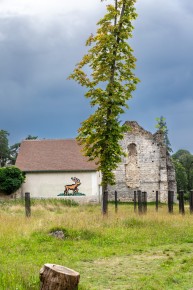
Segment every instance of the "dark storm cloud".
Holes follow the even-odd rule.
[[[104,13],[104,3],[99,10],[93,10],[89,13],[76,11],[68,14],[63,13],[49,21],[31,16],[22,16],[0,17],[0,129],[4,129],[10,132],[10,142],[18,142],[29,134],[47,138],[75,137],[80,124],[91,112],[88,102],[84,97],[84,89],[74,82],[65,80],[86,51],[85,42],[88,36],[96,31],[96,23]],[[168,126],[170,140],[174,150],[185,147],[193,153],[193,131],[192,127],[193,119],[193,60],[192,56],[193,44],[192,32],[193,20],[193,3],[188,0],[179,1],[157,0],[141,0],[136,3],[138,17],[134,24],[133,39],[129,41],[137,58],[136,74],[141,81],[133,95],[133,99],[128,102],[130,109],[121,117],[122,121],[129,120],[137,120],[146,130],[155,131],[155,118],[163,115],[166,119]]]
[[[91,33],[90,28],[92,27],[87,28],[86,22],[78,23],[74,17],[63,19],[59,19],[46,27],[41,28],[37,30],[31,19],[24,18],[16,18],[0,19],[1,34],[0,47],[0,84],[1,88],[0,93],[0,98],[1,102],[0,111],[1,128],[9,131],[16,142],[16,138],[23,138],[30,134],[38,135],[41,137],[74,137],[78,128],[81,119],[86,118],[86,110],[88,110],[88,102],[81,96],[85,93],[78,85],[73,82],[65,80],[72,71],[77,61],[80,60],[84,52],[84,46],[86,37]],[[65,22],[68,28],[63,27]]]
[[[192,28],[193,22],[193,4],[188,1],[139,1],[137,7],[139,16],[135,23],[134,37],[132,41],[132,46],[134,49],[134,53],[138,60],[136,72],[141,81],[134,95],[134,99],[130,103],[130,109],[128,112],[128,116],[139,121],[145,127],[151,131],[155,131],[155,118],[162,115],[166,117],[169,130],[169,136],[174,150],[181,148],[187,148],[193,152],[193,131],[192,127],[193,119],[193,99],[192,95],[193,89],[193,58],[191,57],[193,48]]]

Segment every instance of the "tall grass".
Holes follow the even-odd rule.
[[[171,289],[190,289],[193,285],[193,275],[191,275],[193,268],[193,217],[188,212],[185,216],[179,215],[178,208],[174,206],[174,214],[168,214],[166,206],[162,205],[156,214],[154,205],[149,205],[147,215],[139,215],[134,213],[132,204],[121,204],[118,209],[119,213],[115,214],[114,205],[110,203],[108,217],[102,217],[100,206],[86,205],[78,205],[74,203],[57,200],[33,200],[32,205],[32,213],[31,218],[26,218],[23,203],[18,201],[0,202],[0,289],[6,290],[25,289],[39,289],[39,269],[46,263],[53,263],[62,265],[72,268],[80,273],[80,289]],[[61,230],[64,234],[64,239],[59,239],[49,234],[56,230]]]

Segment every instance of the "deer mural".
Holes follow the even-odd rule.
[[[73,194],[77,192],[78,192],[78,187],[81,183],[80,184],[80,179],[79,179],[75,177],[71,177],[71,178],[74,183],[75,184],[65,185],[64,195],[65,193],[66,195],[70,192],[68,191],[71,190],[73,191]]]

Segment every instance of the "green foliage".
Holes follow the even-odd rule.
[[[187,180],[187,185],[186,187],[189,192],[192,188],[193,190],[193,156],[189,151],[182,149],[181,149],[176,152],[176,153],[172,155],[172,157],[176,162],[174,163],[177,171],[179,170],[181,175],[181,180],[185,180],[182,178],[183,172],[182,174],[182,170],[186,172]],[[179,162],[181,165],[181,170],[178,166]],[[184,187],[184,189],[182,188],[184,191],[185,189]]]
[[[5,166],[9,156],[9,152],[8,139],[9,134],[8,132],[4,130],[0,130],[0,167],[1,167]]]
[[[166,117],[165,119],[162,115],[160,118],[156,118],[157,123],[155,127],[163,133],[164,137],[164,142],[166,146],[168,152],[171,153],[173,151],[171,147],[171,144],[169,140],[168,134],[168,130],[166,122]]]
[[[0,168],[0,191],[8,195],[12,194],[13,193],[18,190],[24,181],[25,180],[25,176],[23,172],[18,168],[13,166],[9,166],[11,167],[6,167]]]
[[[176,178],[177,186],[177,192],[180,192],[178,191],[183,190],[185,192],[187,191],[188,187],[188,180],[186,171],[184,167],[179,161],[180,160],[174,159],[173,158],[173,163],[175,167]]]
[[[136,59],[133,55],[133,50],[129,45],[127,40],[132,37],[132,31],[133,29],[132,22],[137,16],[134,5],[136,0],[115,0],[114,5],[110,4],[107,5],[107,13],[98,23],[98,29],[95,36],[92,33],[86,42],[86,46],[90,46],[88,52],[77,65],[73,73],[69,78],[73,79],[83,86],[87,88],[86,97],[90,99],[91,106],[96,108],[95,112],[86,120],[82,124],[79,130],[78,140],[83,146],[85,154],[92,160],[98,160],[98,169],[102,171],[103,180],[102,181],[103,186],[107,186],[107,184],[115,184],[114,175],[112,172],[120,161],[123,154],[119,142],[123,137],[124,127],[120,125],[119,117],[127,107],[127,101],[132,97],[131,93],[134,91],[139,80],[135,77],[134,72]]]
[[[166,117],[165,119],[162,115],[160,118],[156,118],[157,123],[155,127],[162,131],[163,133],[167,130],[166,119]]]
[[[183,149],[181,149],[179,150],[174,154],[173,155],[172,157],[175,159],[178,159],[182,161],[182,160],[184,157],[184,156],[188,155],[188,156],[192,154],[187,150]]]
[[[24,139],[27,140],[36,140],[38,137],[39,136],[35,136],[29,135]]]

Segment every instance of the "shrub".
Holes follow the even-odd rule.
[[[25,179],[25,174],[18,168],[14,166],[9,166],[11,167],[4,167],[0,168],[0,191],[7,195],[9,195],[13,193],[18,190],[21,186]]]

